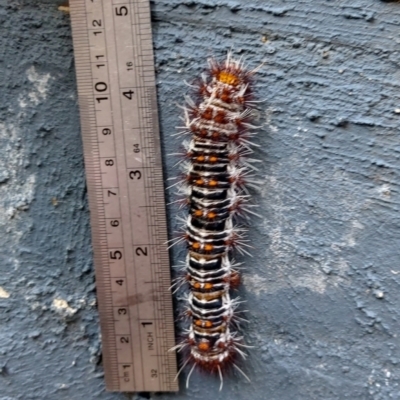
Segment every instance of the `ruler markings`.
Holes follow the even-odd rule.
[[[141,75],[140,60],[139,55],[141,52],[140,43],[136,42],[138,36],[138,32],[135,32],[133,36],[133,47],[136,51],[138,55],[138,64],[137,71],[139,75]],[[142,88],[137,88],[138,94],[138,103],[137,105],[139,113],[139,126],[143,127],[142,114],[140,111],[143,97]],[[129,8],[130,10],[130,17],[132,14],[135,19],[137,14],[135,9],[135,3],[131,3]],[[142,130],[140,130],[139,133],[140,138],[140,142],[142,143],[144,142],[143,137]],[[145,186],[148,177],[148,173],[144,173],[144,184]],[[134,29],[132,23],[132,16],[130,18],[130,28],[132,32]],[[147,211],[145,214],[146,216],[147,224],[149,224],[149,217]],[[148,204],[147,192],[145,192],[146,204]],[[149,255],[150,261],[152,257],[152,251],[150,251]],[[139,312],[139,318],[141,318],[141,314]],[[137,27],[135,24],[135,31]],[[154,318],[154,315],[151,317]],[[142,357],[144,356],[142,353]],[[153,312],[154,314],[154,309]]]
[[[135,375],[135,386],[137,387],[144,386],[144,376],[143,367],[138,368],[138,366],[135,366],[135,362],[133,362],[134,371],[138,371]],[[137,283],[138,281],[136,271],[134,271],[134,281],[135,291],[138,292],[139,288]],[[124,86],[124,90],[129,88],[124,85],[121,85],[120,77],[118,74],[118,81],[120,90],[122,86]],[[121,101],[121,97],[119,97],[120,109],[122,114],[120,115],[124,118],[122,105]],[[141,331],[139,327],[137,332],[139,336],[139,343],[142,343]],[[127,147],[125,134],[122,135],[125,150]],[[137,316],[139,313],[139,306],[137,303],[135,307],[136,308],[135,315]],[[130,197],[130,190],[127,191],[129,202],[131,205],[132,200]],[[118,55],[116,60],[117,66],[118,72],[120,67],[119,64],[119,60]],[[132,214],[130,214],[130,223],[133,228],[134,225],[132,219]],[[114,23],[113,25],[114,33],[114,37],[116,37],[116,28]],[[139,368],[141,372],[141,376],[139,377],[138,374]],[[123,132],[125,133],[125,126],[122,126]],[[118,44],[114,43],[115,48],[118,49],[117,45]],[[125,168],[128,169],[128,167],[125,161]],[[132,59],[134,58],[134,54],[132,54]],[[118,54],[118,50],[116,50],[116,54]],[[130,36],[132,38],[132,31]],[[140,384],[138,382],[140,377]],[[131,14],[129,11],[129,15]]]
[[[101,287],[103,287],[103,291],[105,289],[104,280],[104,272],[101,268],[98,271],[98,280]],[[88,127],[86,119],[82,117],[82,129],[83,135],[91,130],[90,123]],[[106,364],[106,375],[112,377],[115,373],[111,365]],[[88,171],[88,187],[92,186],[93,189],[96,190],[96,184],[90,182],[90,171]],[[86,103],[82,108],[86,111],[86,115],[89,114],[90,116],[90,109],[86,109],[87,105]],[[110,353],[110,349],[107,343],[105,345],[105,353]],[[84,140],[85,147],[93,143],[89,140]],[[85,103],[82,100],[85,100],[89,103],[87,96],[83,97],[82,95],[81,99],[81,103]],[[95,249],[95,259],[99,259],[99,252]],[[95,225],[97,221],[95,218],[92,218],[92,223]],[[104,320],[102,324],[103,326],[103,330],[106,330],[107,326],[104,326]],[[94,162],[93,155],[89,161]],[[104,305],[103,307],[104,311],[106,311]],[[100,309],[102,304],[99,304]],[[97,212],[94,214],[98,214],[98,209]],[[89,189],[89,194],[91,192]],[[79,68],[79,65],[76,67]],[[93,196],[88,196],[91,197],[93,198]],[[74,4],[78,4],[77,2]],[[76,45],[79,46],[80,44]],[[78,83],[79,86],[79,80]]]

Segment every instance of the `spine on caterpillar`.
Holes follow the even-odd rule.
[[[187,314],[190,321],[190,326],[183,341],[174,348],[180,350],[187,349],[188,356],[181,370],[189,363],[193,364],[187,379],[187,386],[191,374],[197,366],[208,371],[218,373],[222,383],[222,372],[227,365],[232,366],[249,379],[234,362],[237,356],[245,357],[242,340],[237,331],[238,323],[241,319],[238,315],[237,307],[240,301],[232,298],[231,290],[240,284],[240,274],[231,257],[232,249],[236,248],[239,252],[249,254],[246,250],[245,230],[236,225],[236,217],[249,210],[249,196],[246,186],[256,183],[249,174],[253,168],[249,156],[252,152],[251,147],[251,138],[254,133],[250,120],[252,113],[249,107],[251,83],[255,70],[247,72],[240,60],[234,60],[229,53],[225,62],[219,63],[214,60],[209,60],[209,73],[204,76],[198,87],[199,94],[197,102],[188,99],[185,109],[185,131],[191,135],[190,142],[185,143],[184,183],[181,188],[185,193],[189,209],[188,215],[185,221],[185,239],[188,248],[183,281],[188,283],[189,291],[187,295]]]

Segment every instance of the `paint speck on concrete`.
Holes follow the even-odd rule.
[[[70,8],[67,6],[60,6],[59,5],[58,10],[63,12],[68,13],[70,12]]]
[[[32,83],[32,90],[25,94],[21,94],[19,97],[19,107],[24,108],[29,104],[34,106],[39,104],[39,102],[45,100],[47,96],[48,89],[49,83],[51,79],[51,75],[48,73],[43,74],[39,74],[33,65],[25,72],[29,82]]]
[[[3,287],[0,286],[0,298],[6,299],[10,297],[10,293],[6,291]]]
[[[77,309],[69,306],[67,301],[63,299],[59,298],[55,298],[52,304],[52,308],[57,312],[62,315],[69,316],[73,316],[77,311]]]

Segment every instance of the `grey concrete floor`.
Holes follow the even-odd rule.
[[[400,156],[399,123],[400,3],[371,0],[340,1],[282,0],[159,0],[151,1],[163,154],[177,151],[182,138],[173,136],[182,111],[177,106],[189,90],[185,84],[199,77],[209,56],[224,57],[230,47],[253,67],[265,62],[254,85],[254,97],[267,100],[259,106],[258,158],[262,160],[259,176],[263,183],[252,195],[262,217],[253,221],[248,235],[255,248],[253,258],[241,258],[246,267],[240,296],[245,299],[249,322],[244,331],[246,341],[254,346],[244,370],[252,380],[251,385],[235,375],[226,378],[223,391],[218,393],[219,380],[195,373],[189,390],[182,388],[179,394],[132,395],[105,393],[104,387],[88,213],[69,15],[58,10],[61,0],[0,0],[0,389],[0,400],[32,400],[157,398],[161,399],[364,400],[400,399],[400,333],[400,251],[399,182]],[[177,209],[171,205],[168,210],[171,233],[178,228]],[[166,178],[176,175],[175,159],[165,156]],[[172,250],[173,263],[184,258],[184,248]],[[174,199],[172,190],[167,193],[167,200]]]

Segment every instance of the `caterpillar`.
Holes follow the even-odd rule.
[[[250,71],[246,70],[241,60],[234,60],[230,51],[224,63],[209,59],[209,70],[194,87],[198,93],[196,102],[187,97],[184,109],[184,133],[191,135],[190,141],[184,142],[184,176],[179,190],[185,195],[189,211],[184,221],[184,235],[173,244],[185,240],[188,250],[184,267],[185,273],[173,286],[177,286],[175,292],[186,282],[188,287],[186,313],[190,325],[185,334],[185,339],[171,350],[187,351],[188,356],[179,371],[176,379],[189,362],[193,364],[187,377],[186,386],[188,387],[191,374],[197,367],[219,375],[222,389],[223,381],[223,371],[231,365],[250,381],[246,374],[234,363],[238,355],[246,359],[245,345],[237,330],[240,320],[237,309],[240,301],[232,298],[231,291],[240,284],[239,264],[235,264],[231,257],[232,250],[236,249],[243,254],[249,254],[244,247],[251,247],[246,242],[244,229],[237,226],[236,219],[247,212],[251,212],[247,187],[256,184],[251,175],[254,160],[248,157],[253,153],[251,140],[255,128],[250,122],[253,113],[250,107],[252,78],[257,69]]]

